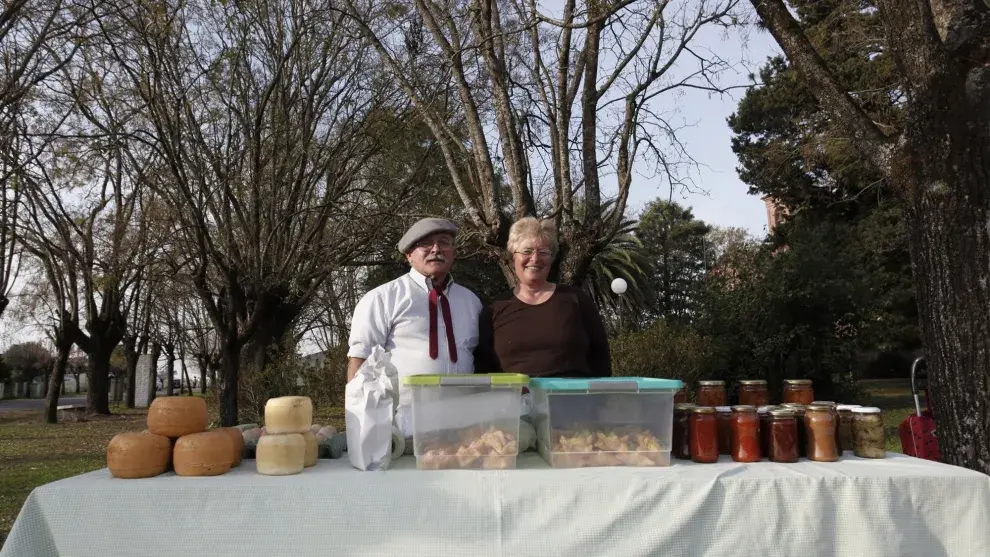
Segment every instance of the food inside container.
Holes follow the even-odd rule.
[[[413,443],[418,469],[507,469],[515,467],[519,448],[520,411],[522,390],[529,382],[528,376],[515,374],[466,374],[462,375],[424,375],[403,377],[403,384],[409,387],[412,397]]]
[[[534,401],[533,421],[538,435],[538,448],[542,456],[554,467],[621,466],[668,466],[670,462],[674,395],[684,385],[680,381],[648,378],[616,378],[572,379],[542,378],[531,380],[530,386]]]

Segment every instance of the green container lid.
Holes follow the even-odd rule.
[[[488,386],[496,388],[519,388],[527,386],[530,380],[527,375],[506,373],[494,373],[492,374],[435,374],[407,376],[402,378],[402,384],[406,386],[419,387],[464,386]]]

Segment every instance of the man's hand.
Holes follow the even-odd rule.
[[[360,367],[366,360],[362,358],[357,358],[351,357],[348,361],[347,378],[347,382],[351,381],[355,376],[357,371]]]

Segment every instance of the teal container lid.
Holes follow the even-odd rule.
[[[500,373],[492,374],[450,374],[442,375],[434,374],[407,376],[402,378],[402,384],[406,386],[419,387],[464,386],[490,386],[494,388],[519,388],[527,386],[529,382],[529,377],[522,374]]]
[[[530,388],[545,390],[549,392],[559,391],[568,392],[590,392],[599,391],[622,392],[667,391],[676,392],[685,385],[681,380],[637,377],[603,377],[599,378],[572,379],[568,378],[530,378]]]

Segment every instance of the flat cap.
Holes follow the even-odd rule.
[[[448,220],[439,218],[424,218],[413,224],[400,240],[397,246],[399,251],[404,254],[408,253],[413,247],[415,243],[427,236],[440,232],[444,232],[456,236],[458,229],[453,223]]]

